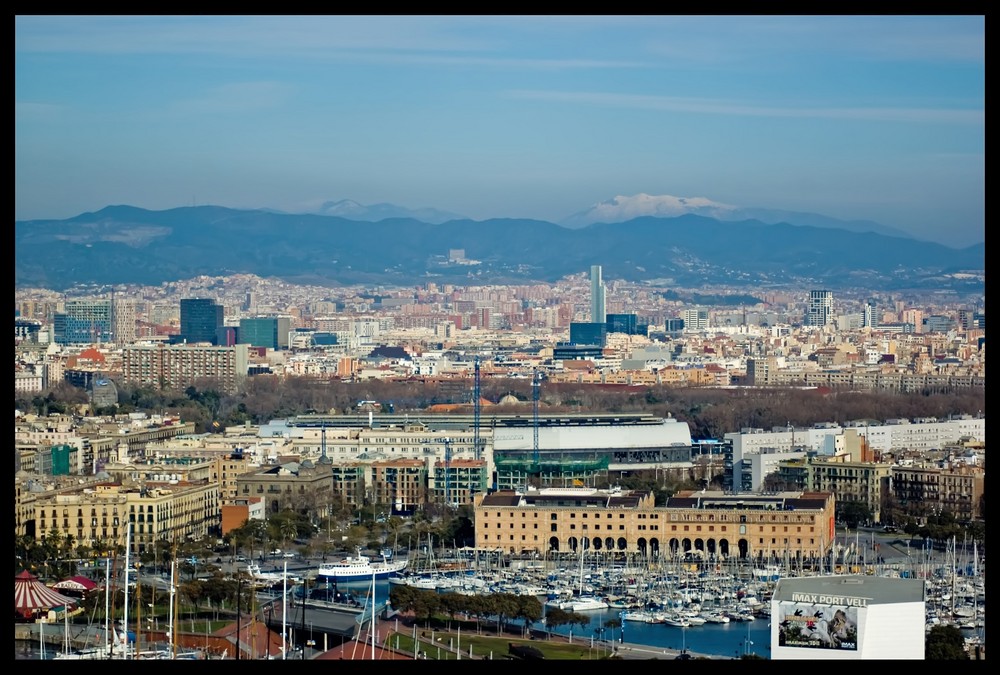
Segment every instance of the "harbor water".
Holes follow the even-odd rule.
[[[711,623],[683,628],[666,624],[652,624],[629,621],[622,622],[622,628],[607,628],[607,622],[620,619],[620,609],[580,612],[591,619],[587,626],[560,626],[552,630],[556,634],[571,637],[573,641],[588,644],[594,639],[596,645],[602,639],[610,643],[628,643],[656,649],[685,650],[692,653],[724,658],[739,658],[745,654],[753,654],[766,659],[770,659],[770,622],[768,617],[759,617],[751,621],[731,621],[727,623]],[[357,582],[338,584],[339,591],[349,593],[363,605],[367,604],[372,582]],[[15,659],[39,659],[41,655],[39,642],[15,640]],[[391,586],[387,580],[378,580],[374,582],[376,606],[387,603]],[[961,629],[962,634],[967,637],[985,634],[985,626],[978,629]],[[52,645],[45,645],[45,658],[52,658],[58,649]],[[545,629],[544,623],[533,624],[533,629]]]

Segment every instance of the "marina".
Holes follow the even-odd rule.
[[[347,614],[363,612],[373,588],[376,607],[387,605],[393,585],[405,584],[423,590],[466,595],[510,593],[537,597],[543,608],[543,619],[529,627],[570,639],[646,646],[652,649],[685,650],[727,659],[750,653],[768,659],[771,646],[771,595],[778,580],[787,576],[854,574],[920,579],[925,582],[926,627],[955,625],[971,646],[985,643],[985,561],[976,548],[949,541],[942,552],[928,545],[915,549],[883,538],[881,547],[874,548],[874,536],[869,537],[870,550],[880,550],[879,557],[870,557],[858,534],[840,536],[832,554],[815,570],[770,562],[764,565],[746,560],[648,560],[638,556],[618,561],[599,554],[565,556],[558,559],[518,559],[472,551],[443,552],[432,565],[431,554],[399,558],[399,572],[371,577],[372,566],[361,553],[345,558],[367,566],[366,576],[335,578],[318,573],[329,565],[317,564],[287,575],[287,617],[306,626],[308,612],[335,609]],[[38,624],[18,627],[36,629],[29,641],[15,637],[15,658],[24,659],[54,657],[66,647],[58,642],[62,626],[45,626],[43,641]],[[260,606],[278,617],[282,614],[280,584],[256,592]],[[588,622],[548,626],[545,617],[555,609],[585,616]],[[270,570],[263,573],[281,578],[283,573]]]

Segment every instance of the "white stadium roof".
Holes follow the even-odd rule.
[[[556,427],[540,426],[538,430],[539,448],[547,450],[591,450],[663,448],[673,446],[691,446],[692,440],[688,424],[669,418],[658,424],[574,426],[562,426]],[[534,429],[531,425],[523,427],[499,427],[494,430],[493,445],[494,451],[529,450],[534,449]]]

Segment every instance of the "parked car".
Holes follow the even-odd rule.
[[[291,558],[295,557],[296,554],[293,552],[285,552],[283,555],[284,558]]]

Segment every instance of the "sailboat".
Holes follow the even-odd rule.
[[[561,599],[557,598],[547,601],[546,606],[572,612],[603,610],[609,607],[608,602],[595,596],[583,593],[583,588],[584,572],[583,567],[584,549],[582,545],[580,548],[580,563],[578,575],[579,577],[577,594],[573,597],[566,599]]]
[[[371,648],[370,656],[371,660],[375,660],[376,632],[376,617],[379,609],[376,605],[376,576],[372,573],[370,587],[364,610],[360,617],[358,618],[359,626],[358,640],[355,641],[354,650],[351,657],[353,661],[362,634],[360,627],[364,620],[367,612],[371,611],[369,633],[366,637],[365,643],[362,649],[362,658],[370,642]]]
[[[104,644],[77,650],[67,650],[53,656],[57,660],[96,660],[119,659],[124,654],[122,638],[115,629],[110,617],[111,603],[111,558],[106,560],[105,591],[104,632],[105,637]]]

